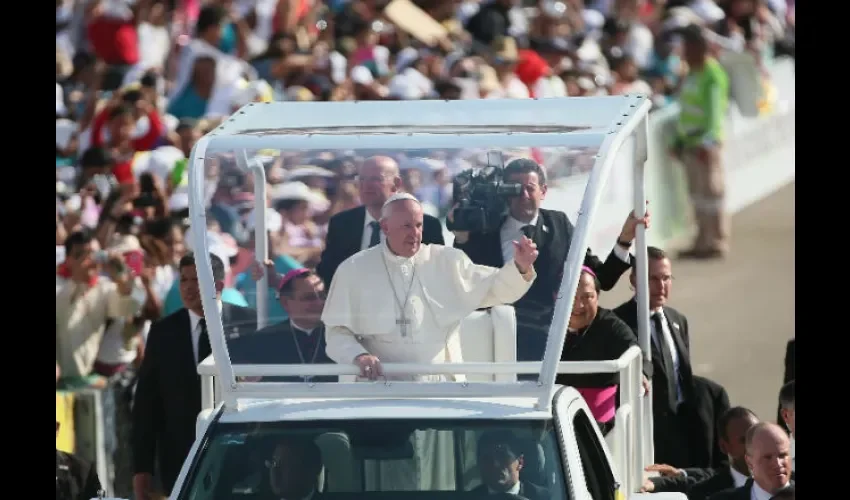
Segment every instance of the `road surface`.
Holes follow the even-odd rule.
[[[783,375],[785,345],[788,339],[794,337],[795,313],[795,187],[793,183],[732,217],[732,253],[725,261],[711,262],[673,261],[674,282],[669,303],[688,317],[691,337],[691,356],[695,373],[715,380],[727,389],[731,404],[749,407],[763,419],[775,420],[777,398]],[[627,279],[622,279],[615,289],[602,295],[601,302],[604,307],[616,306],[631,296]]]

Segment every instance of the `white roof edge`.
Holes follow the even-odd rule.
[[[478,100],[364,101],[330,102],[286,102],[252,103],[241,108],[211,133],[216,136],[243,134],[256,130],[283,129],[313,129],[368,126],[393,128],[402,127],[484,127],[496,125],[507,125],[519,127],[550,126],[597,129],[609,129],[635,112],[647,96],[633,94],[616,96],[527,99]]]

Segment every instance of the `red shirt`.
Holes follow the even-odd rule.
[[[149,121],[149,127],[148,131],[144,136],[130,140],[134,151],[143,151],[152,150],[163,133],[164,128],[161,119],[156,111],[150,111],[147,116]],[[104,146],[104,140],[102,134],[103,128],[108,120],[108,109],[103,109],[95,118],[92,125],[91,144],[94,147],[100,147]],[[122,184],[127,183],[133,183],[135,180],[132,169],[132,157],[130,160],[117,163],[113,168],[113,174],[118,182]]]
[[[139,60],[138,38],[135,23],[131,20],[122,20],[103,17],[99,17],[90,22],[87,27],[87,36],[96,55],[108,64],[117,65],[135,65]]]

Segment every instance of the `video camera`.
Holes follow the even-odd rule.
[[[520,195],[522,191],[522,184],[504,182],[504,171],[503,160],[500,152],[488,153],[488,165],[478,170],[472,169],[466,170],[456,175],[453,181],[453,199],[456,205],[453,211],[453,221],[448,229],[455,231],[494,232],[499,230],[502,218],[508,211],[508,199]],[[492,161],[494,155],[498,155],[497,161]]]

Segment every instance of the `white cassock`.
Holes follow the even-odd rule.
[[[407,258],[392,254],[385,243],[355,254],[340,265],[333,279],[322,317],[326,327],[326,351],[329,357],[340,364],[351,364],[358,355],[369,353],[388,363],[429,363],[462,362],[458,327],[461,321],[477,309],[515,302],[527,292],[536,277],[533,268],[524,278],[512,260],[501,268],[476,265],[461,250],[440,245],[423,244],[415,256]],[[442,377],[411,376],[403,380],[441,380]]]
[[[477,309],[515,302],[527,292],[536,277],[533,269],[523,278],[512,260],[501,268],[476,265],[460,250],[451,247],[423,244],[415,257],[407,258],[393,255],[384,243],[353,255],[341,264],[334,276],[321,318],[326,326],[326,352],[329,357],[340,364],[353,363],[358,354],[371,353],[386,363],[429,363],[462,362],[459,334],[460,322]],[[366,488],[373,491],[450,490],[455,489],[454,436],[453,431],[415,431],[412,437],[413,459],[365,463]],[[442,376],[409,376],[401,380],[428,381],[443,380]],[[409,289],[409,296],[403,311],[399,304],[404,304]],[[463,380],[462,376],[454,375],[454,380]]]

